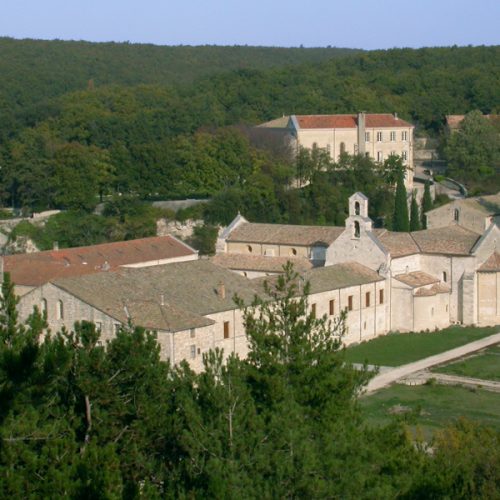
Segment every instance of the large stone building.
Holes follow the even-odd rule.
[[[290,115],[260,125],[259,128],[268,130],[269,134],[281,135],[295,151],[300,147],[311,149],[316,147],[326,150],[333,160],[337,161],[342,153],[366,155],[381,163],[392,154],[401,156],[407,167],[405,183],[408,190],[412,189],[413,179],[413,142],[414,126],[392,114],[377,114],[357,113],[359,114],[329,115]]]
[[[57,277],[25,293],[19,303],[20,318],[26,318],[36,306],[46,313],[50,329],[55,331],[63,327],[72,328],[75,321],[94,321],[100,329],[104,340],[111,339],[119,327],[129,322],[157,331],[162,357],[176,363],[185,359],[198,371],[202,366],[202,354],[216,347],[223,348],[226,355],[233,352],[246,357],[248,346],[243,324],[243,314],[233,299],[236,294],[248,305],[256,294],[267,298],[263,285],[263,279],[272,284],[284,263],[290,261],[300,273],[300,283],[310,283],[309,307],[316,315],[334,319],[346,310],[347,333],[343,339],[346,344],[362,341],[393,331],[418,331],[445,327],[453,323],[472,325],[494,325],[500,323],[500,253],[497,248],[500,232],[496,224],[490,224],[485,231],[478,232],[456,225],[408,233],[396,233],[374,228],[368,214],[368,198],[356,192],[349,200],[349,214],[344,227],[296,226],[250,223],[240,215],[222,232],[217,245],[218,253],[212,261],[200,260],[139,268],[119,268],[113,271],[66,277]]]
[[[457,225],[478,233],[483,233],[489,226],[492,222],[498,225],[500,221],[500,193],[493,195],[481,196],[455,200],[445,205],[426,212],[426,220],[428,228],[435,228],[446,227],[452,225]]]

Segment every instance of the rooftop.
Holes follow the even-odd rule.
[[[420,271],[413,272],[397,275],[393,278],[413,288],[417,288],[419,287],[437,283],[441,280],[424,272]]]
[[[490,255],[490,257],[479,267],[478,271],[481,272],[495,272],[500,271],[500,254],[497,252],[495,252]]]
[[[123,266],[191,256],[195,258],[197,254],[195,250],[172,236],[162,236],[88,246],[23,254],[4,256],[4,271],[10,273],[13,283],[17,285],[38,286],[52,280],[64,277],[78,276],[115,270]]]
[[[215,265],[207,260],[194,260],[190,261],[142,268],[122,268],[112,273],[102,273],[54,280],[52,283],[83,301],[122,322],[126,322],[129,317],[134,324],[153,329],[175,331],[211,324],[212,320],[203,316],[235,308],[233,297],[237,295],[247,302],[251,302],[257,290],[252,286],[253,282],[231,271]],[[225,292],[223,296],[217,291],[222,282]]]
[[[322,243],[328,245],[335,241],[345,229],[345,227],[327,226],[315,226],[295,225],[252,223],[246,223],[242,224],[230,233],[227,242],[261,243],[266,244],[275,244],[303,246],[311,246],[316,243]]]
[[[357,128],[358,124],[358,114],[337,114],[335,115],[296,115],[297,121],[301,129],[318,129],[341,128]],[[391,114],[365,114],[365,128],[383,128],[412,127],[413,125]]]
[[[265,272],[279,273],[283,271],[283,267],[287,262],[291,262],[297,272],[302,272],[311,269],[313,266],[311,262],[305,258],[295,257],[279,257],[241,254],[225,253],[214,255],[211,260],[215,264],[226,268],[235,270]]]

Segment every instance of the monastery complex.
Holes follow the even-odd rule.
[[[101,331],[103,342],[112,338],[121,326],[131,323],[157,332],[162,357],[174,363],[187,360],[195,370],[202,369],[202,354],[213,348],[223,348],[226,355],[233,352],[244,357],[247,353],[247,343],[242,321],[242,313],[233,300],[235,294],[249,305],[256,294],[265,298],[263,280],[271,282],[289,260],[300,274],[301,283],[310,283],[309,306],[316,315],[336,319],[342,310],[347,312],[347,333],[343,339],[346,344],[367,340],[391,331],[417,331],[440,328],[456,323],[471,325],[492,325],[500,323],[500,252],[497,248],[500,237],[494,218],[483,213],[478,216],[476,226],[459,224],[475,207],[459,207],[459,218],[455,219],[457,208],[451,208],[452,220],[448,221],[448,212],[429,229],[410,233],[396,233],[374,227],[368,215],[369,200],[361,193],[354,193],[349,200],[349,214],[343,227],[260,224],[249,222],[240,214],[219,235],[216,254],[212,259],[199,259],[195,251],[175,239],[169,239],[169,244],[162,245],[162,237],[112,244],[100,252],[97,248],[61,250],[63,257],[56,251],[50,255],[10,256],[4,266],[11,270],[14,282],[22,293],[18,307],[21,319],[26,319],[35,306],[46,313],[50,330],[71,329],[76,321],[93,321]],[[59,272],[40,276],[25,262],[48,258]],[[95,260],[92,272],[88,272],[91,254]]]

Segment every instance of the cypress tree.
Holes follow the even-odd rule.
[[[427,228],[426,219],[425,213],[432,209],[433,207],[433,203],[430,191],[430,183],[428,179],[425,184],[423,200],[422,207],[421,219],[422,221],[422,228],[425,229]]]
[[[408,212],[407,197],[406,189],[404,185],[404,174],[401,170],[398,175],[395,199],[394,213],[393,220],[393,231],[400,232],[408,232],[410,228]]]
[[[418,204],[416,199],[415,192],[412,195],[411,207],[410,212],[410,231],[417,231],[421,229],[420,220],[420,216]]]

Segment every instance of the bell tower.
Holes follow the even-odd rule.
[[[346,220],[346,228],[350,230],[352,239],[359,239],[363,232],[370,231],[372,230],[372,221],[368,216],[368,199],[362,192],[357,192],[349,198],[349,216]]]

